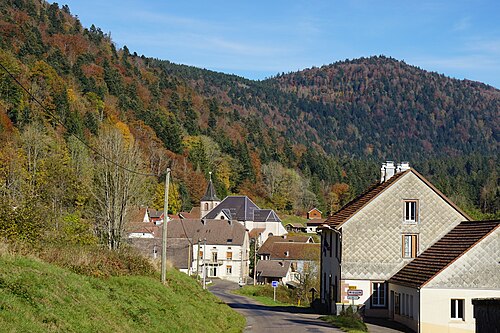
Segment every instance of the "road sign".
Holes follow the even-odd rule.
[[[278,286],[278,281],[272,281],[272,287],[277,288]]]
[[[349,296],[351,295],[347,296],[347,299],[352,300],[357,300],[361,297],[357,296]]]
[[[363,290],[355,289],[357,290],[347,290],[347,295],[350,296],[362,296],[363,294]]]

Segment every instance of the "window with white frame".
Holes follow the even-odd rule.
[[[375,282],[373,283],[372,284],[372,290],[371,305],[374,307],[385,307],[386,305],[386,284],[382,282]]]
[[[231,275],[232,273],[232,267],[231,265],[227,265],[226,268],[226,273],[227,275]]]
[[[464,320],[464,299],[451,299],[451,319],[459,319]]]
[[[418,235],[414,234],[405,234],[407,235],[402,235],[402,257],[405,258],[414,258],[417,256],[418,242]]]
[[[418,201],[416,200],[405,200],[404,203],[404,222],[407,223],[417,223],[418,221]]]

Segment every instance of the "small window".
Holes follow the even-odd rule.
[[[414,235],[402,235],[402,257],[405,258],[414,258],[417,256],[418,242],[418,235],[412,234]]]
[[[372,284],[372,296],[371,298],[373,307],[384,307],[386,304],[386,287],[385,283],[381,282],[376,282]]]
[[[232,267],[231,265],[227,265],[226,268],[226,273],[227,275],[231,275],[232,273]]]
[[[227,260],[232,260],[232,252],[227,252],[226,255]]]
[[[203,251],[199,251],[199,256],[200,258],[204,258],[203,255]]]
[[[217,252],[212,252],[212,262],[217,262],[218,257]]]
[[[451,299],[451,319],[459,319],[464,320],[464,300],[462,299]]]
[[[209,208],[209,204],[207,203],[205,203],[205,210],[208,210]]]
[[[409,223],[414,223],[418,222],[418,204],[417,200],[408,200],[404,201],[404,222]]]

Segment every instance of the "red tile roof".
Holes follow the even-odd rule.
[[[325,223],[332,227],[339,227],[351,217],[360,210],[373,199],[405,175],[409,172],[409,170],[404,172],[398,173],[396,174],[388,180],[382,183],[378,182],[373,184],[363,193],[348,203],[343,208],[326,219]]]
[[[493,221],[466,221],[459,224],[447,234],[404,267],[389,280],[388,282],[403,285],[418,288],[423,286],[434,277],[496,229],[500,227],[500,219]]]
[[[268,254],[270,260],[320,260],[320,243],[303,243],[287,242],[289,243],[281,242],[277,242],[273,244],[273,245]],[[262,254],[260,250],[258,254]]]

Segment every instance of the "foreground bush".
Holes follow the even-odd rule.
[[[339,316],[332,315],[319,317],[323,320],[341,329],[346,332],[352,333],[363,332],[369,332],[366,325],[359,314],[353,311],[352,307],[348,307],[344,312],[343,310]]]

